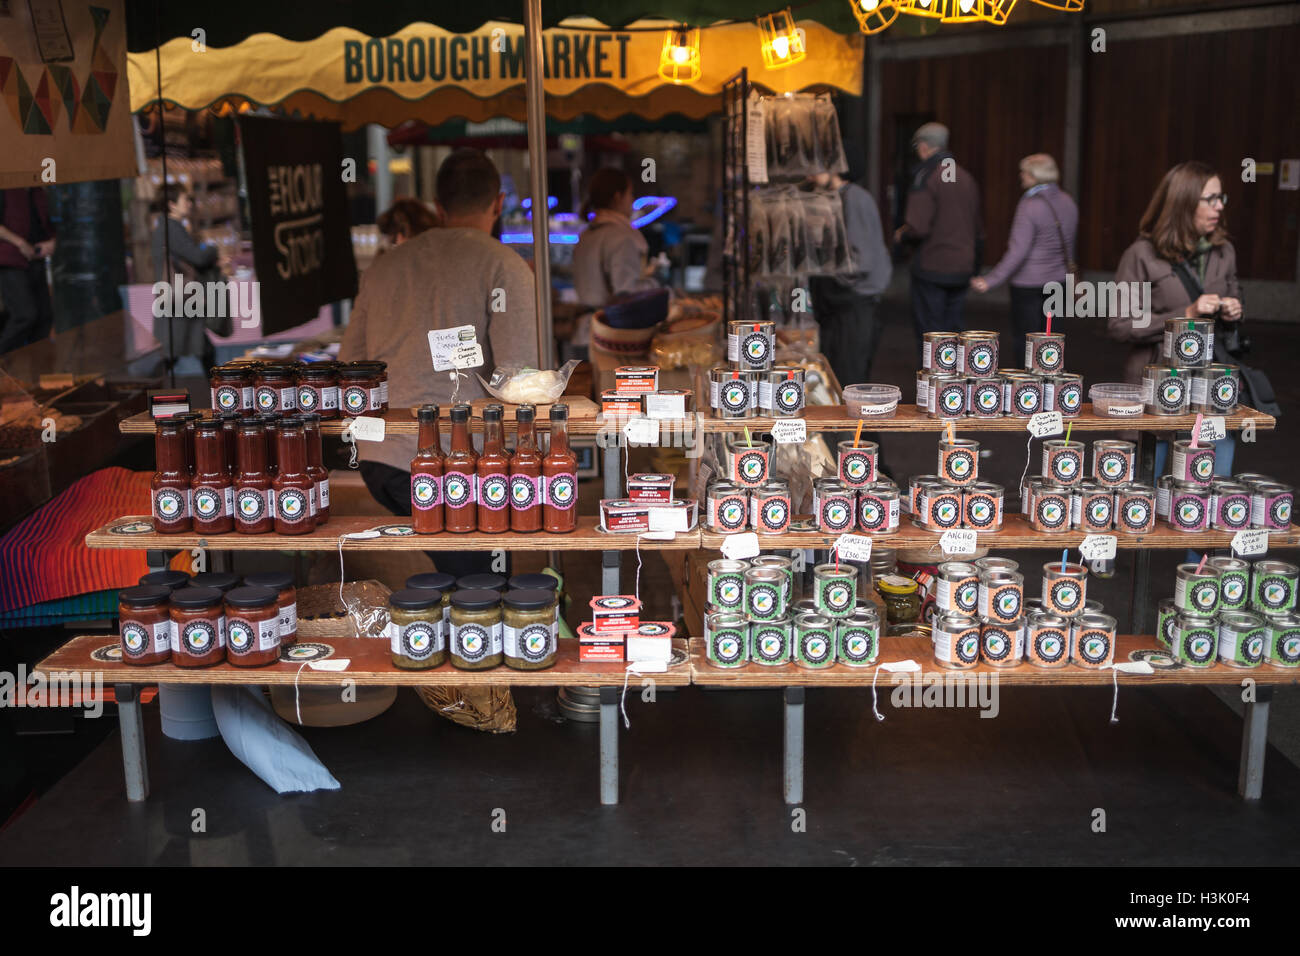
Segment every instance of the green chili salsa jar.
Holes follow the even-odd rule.
[[[442,592],[435,589],[408,588],[394,592],[388,598],[390,621],[387,629],[391,647],[393,666],[405,669],[427,669],[439,666],[447,660],[447,640],[441,612]]]
[[[449,636],[450,628],[450,619],[451,597],[456,588],[456,580],[453,575],[437,572],[429,572],[412,575],[406,580],[405,587],[409,589],[436,590],[441,593],[441,608],[445,634]]]
[[[499,666],[503,660],[503,618],[501,593],[497,590],[475,589],[461,589],[452,594],[450,651],[452,664],[457,668],[469,670],[483,670]]]
[[[506,592],[503,599],[503,650],[506,667],[519,670],[540,670],[555,665],[557,648],[556,593],[547,589],[515,589]]]

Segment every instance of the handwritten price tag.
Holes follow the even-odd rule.
[[[650,532],[664,531],[669,532],[686,532],[688,528],[688,516],[684,508],[650,508],[648,512],[648,521]]]
[[[350,663],[350,659],[345,658],[319,661],[308,661],[308,666],[315,670],[319,670],[340,672],[346,670]]]
[[[782,419],[774,422],[771,432],[774,442],[778,444],[804,444],[807,439],[806,421],[802,419]]]
[[[1042,437],[1060,434],[1064,431],[1063,419],[1060,412],[1054,411],[1052,412],[1042,412],[1032,415],[1026,425],[1027,430],[1035,437]]]
[[[849,534],[843,534],[838,537],[835,547],[841,560],[866,562],[870,560],[872,549],[872,539],[868,536]]]
[[[724,557],[734,560],[743,560],[757,556],[760,552],[760,546],[758,535],[752,532],[747,532],[727,536],[722,543],[721,550]]]
[[[353,441],[360,440],[382,442],[385,436],[385,422],[382,418],[367,416],[360,416],[353,419],[346,429],[344,435],[345,441],[350,436]]]
[[[436,329],[428,331],[428,338],[434,371],[447,371],[455,369],[480,367],[484,364],[484,360],[481,347],[477,341],[474,325],[464,325],[448,329]]]
[[[974,530],[964,529],[952,529],[944,532],[940,538],[940,548],[945,554],[960,555],[969,555],[976,553],[977,543],[977,534]]]
[[[1231,549],[1237,554],[1243,556],[1249,556],[1267,553],[1269,540],[1267,530],[1260,529],[1258,530],[1245,530],[1236,532],[1231,542]]]
[[[628,442],[634,444],[657,445],[660,439],[660,428],[658,420],[646,418],[633,418],[624,425],[623,433]]]
[[[1198,442],[1212,442],[1224,439],[1227,433],[1225,420],[1224,416],[1212,416],[1203,418],[1197,437]]]
[[[1085,560],[1115,559],[1117,551],[1117,539],[1115,535],[1090,534],[1079,544],[1078,549]]]

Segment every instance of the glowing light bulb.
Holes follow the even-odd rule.
[[[969,13],[974,4],[974,0],[960,0],[960,8],[962,13]]]
[[[690,58],[690,48],[683,46],[675,46],[671,52],[671,56],[674,62],[680,64],[684,64],[688,62]]]
[[[865,11],[870,12],[876,9],[879,5],[879,0],[860,0],[860,6]]]
[[[783,59],[788,58],[790,50],[789,38],[785,36],[778,36],[772,40],[772,47],[773,51],[778,58]]]

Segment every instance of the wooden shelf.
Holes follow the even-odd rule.
[[[1047,533],[1034,530],[1025,516],[1017,513],[1004,515],[1002,531],[978,533],[979,546],[995,550],[1040,548],[1055,549],[1076,547],[1087,533],[1081,530],[1062,533]],[[1212,531],[1196,533],[1177,532],[1161,519],[1150,534],[1136,535],[1113,532],[1120,550],[1153,549],[1185,549],[1202,550],[1229,548],[1233,532]],[[880,546],[903,548],[933,547],[937,561],[943,558],[938,548],[940,534],[915,527],[908,516],[903,515],[898,532],[887,535],[869,535]],[[763,549],[827,549],[833,547],[839,535],[813,531],[757,536]],[[1269,548],[1300,547],[1300,526],[1292,525],[1290,531],[1270,533]],[[718,550],[728,536],[704,530],[700,536],[703,549]]]
[[[692,683],[700,686],[766,688],[794,686],[871,687],[877,666],[852,667],[839,663],[820,671],[789,664],[773,666],[750,663],[740,668],[718,668],[709,663],[703,639],[690,639],[690,658]],[[877,663],[888,663],[911,659],[920,665],[922,670],[905,676],[915,680],[938,673],[964,676],[997,675],[999,685],[1054,686],[1110,685],[1115,678],[1113,670],[1096,670],[1070,665],[1057,669],[1044,669],[1025,663],[1013,668],[997,668],[981,663],[971,670],[947,670],[935,661],[931,643],[927,637],[884,637]],[[1267,663],[1247,670],[1219,663],[1209,668],[1156,669],[1152,675],[1117,673],[1120,684],[1200,685],[1238,685],[1248,676],[1258,684],[1285,685],[1300,683],[1300,670],[1270,667]],[[1152,636],[1119,635],[1116,641],[1115,661],[1128,662],[1131,651],[1160,647]],[[896,685],[897,675],[882,670],[875,682],[883,706]]]
[[[149,516],[126,516],[86,535],[86,546],[95,548],[179,550],[198,547],[235,551],[336,551],[342,535],[373,529],[409,529],[409,521],[379,516],[332,516],[326,526],[304,535],[286,536],[276,534],[248,535],[233,533],[214,535],[154,533]],[[344,551],[489,551],[494,549],[576,551],[635,550],[639,536],[631,534],[609,534],[598,530],[596,516],[579,516],[577,530],[568,534],[531,533],[417,535],[408,533],[382,534],[378,537],[344,540]],[[701,544],[699,530],[679,533],[671,540],[639,539],[642,550],[697,550]]]
[[[113,634],[76,636],[33,668],[48,679],[53,675],[75,674],[89,680],[101,675],[104,684],[123,683],[139,684],[174,683],[201,684],[335,686],[349,680],[358,684],[392,686],[452,685],[457,686],[507,685],[524,686],[623,686],[627,664],[579,662],[577,640],[560,640],[555,667],[537,671],[514,670],[503,666],[483,671],[459,670],[448,662],[429,670],[403,670],[392,665],[388,639],[330,638],[299,642],[332,646],[331,659],[350,659],[346,671],[319,671],[290,660],[262,667],[235,667],[225,662],[205,668],[180,668],[168,663],[143,667],[92,658],[97,649],[119,646]],[[663,686],[684,686],[690,683],[690,665],[684,661],[650,677]],[[674,639],[674,648],[685,654],[686,640]],[[632,675],[631,687],[639,687],[639,677]]]

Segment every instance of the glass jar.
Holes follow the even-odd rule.
[[[167,570],[147,573],[139,579],[138,584],[142,586],[161,586],[166,588],[169,593],[181,587],[189,586],[191,581],[190,575],[179,571]]]
[[[258,412],[267,413],[294,411],[297,407],[295,369],[293,365],[285,364],[268,364],[262,366],[257,374],[254,395],[255,408]]]
[[[412,575],[406,581],[404,586],[408,589],[430,589],[440,591],[442,596],[440,604],[444,626],[444,633],[449,635],[450,623],[451,596],[456,587],[456,580],[452,575],[439,572],[429,572]]]
[[[503,660],[503,618],[500,592],[496,590],[466,589],[453,593],[450,617],[451,631],[450,643],[451,659],[455,667],[468,670],[483,670],[499,666]]]
[[[201,572],[191,577],[190,586],[197,588],[211,588],[216,589],[224,593],[229,591],[238,585],[240,579],[238,575],[228,572]]]
[[[370,411],[371,393],[372,389],[378,390],[377,378],[373,369],[355,364],[339,370],[339,403],[340,413],[345,416],[354,417],[365,415]]]
[[[441,591],[434,589],[409,588],[391,593],[388,599],[390,622],[387,628],[394,667],[405,669],[429,669],[443,664],[447,658],[447,642],[441,607],[443,595]]]
[[[253,384],[255,379],[251,370],[237,366],[223,366],[210,369],[210,385],[211,407],[216,412],[236,412],[243,416],[252,415],[254,408]]]
[[[387,382],[387,364],[381,361],[371,360],[353,362],[353,367],[365,368],[371,375],[371,384],[369,398],[369,411],[381,414],[388,410]]]
[[[921,604],[917,582],[910,578],[895,574],[886,574],[877,581],[876,588],[884,603],[886,612],[886,619],[889,624],[907,624],[916,622],[919,617]]]
[[[227,591],[224,601],[226,617],[227,659],[231,665],[245,667],[264,666],[278,661],[280,650],[280,621],[276,590],[264,587],[246,586]]]
[[[322,363],[305,366],[296,376],[297,396],[297,406],[301,411],[319,414],[322,420],[336,419],[340,416],[339,407],[339,379],[337,366],[331,363]]]
[[[179,667],[200,667],[220,663],[225,657],[225,617],[223,611],[223,592],[215,588],[195,587],[191,586],[173,591],[170,597],[171,640],[172,662]]]
[[[502,575],[491,573],[481,573],[477,574],[465,575],[456,580],[456,590],[489,590],[499,592],[507,591],[507,579]]]
[[[503,599],[503,652],[506,666],[518,670],[540,670],[555,665],[558,642],[558,631],[556,621],[556,595],[554,591],[543,589],[520,589],[507,591]]]
[[[165,662],[171,659],[171,626],[168,606],[172,588],[161,585],[143,585],[119,591],[118,620],[123,664],[144,666]]]
[[[269,588],[277,592],[277,605],[279,609],[279,631],[280,643],[282,647],[292,646],[297,640],[297,620],[296,593],[292,572],[272,571],[246,575],[244,579],[245,585],[263,588]]]
[[[538,589],[551,591],[555,596],[555,617],[558,627],[559,611],[559,604],[561,596],[558,579],[548,574],[542,573],[523,573],[511,577],[508,581],[506,591],[515,590]]]

